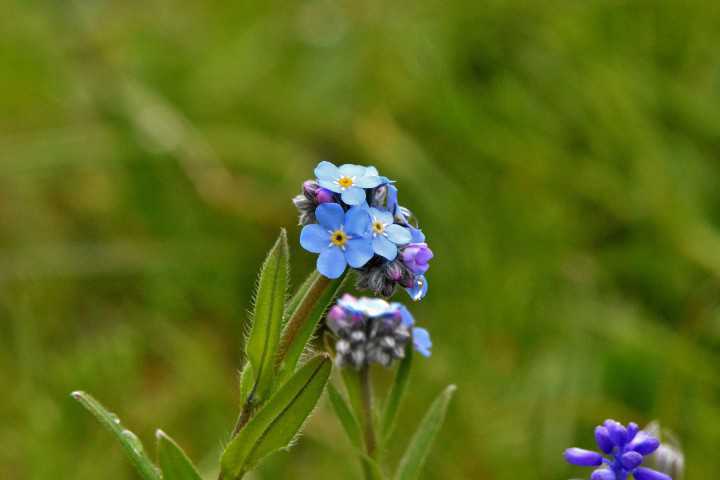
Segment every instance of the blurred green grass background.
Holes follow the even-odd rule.
[[[688,479],[720,478],[720,109],[719,5],[703,1],[438,1],[402,2],[300,1],[4,1],[0,32],[0,477],[11,479],[135,479],[113,438],[67,396],[74,388],[87,390],[113,409],[150,446],[157,426],[177,439],[211,479],[221,444],[234,420],[242,336],[257,268],[281,226],[290,228],[295,286],[313,267],[314,257],[297,247],[296,215],[290,201],[319,160],[375,165],[398,182],[403,202],[417,213],[435,252],[429,297],[411,310],[434,337],[434,357],[418,362],[391,458],[397,458],[415,423],[436,393],[450,381],[460,387],[424,479],[564,479],[588,474],[565,466],[560,454],[566,446],[592,446],[592,426],[608,417],[645,423],[656,418],[679,435],[687,453]],[[292,454],[278,454],[256,478],[360,478],[351,449],[325,402]]]

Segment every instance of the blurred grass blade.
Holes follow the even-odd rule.
[[[140,475],[145,480],[161,480],[161,476],[157,468],[147,456],[144,451],[142,444],[136,435],[123,427],[118,417],[106,409],[96,400],[90,395],[81,391],[75,391],[70,395],[76,400],[82,404],[87,410],[95,416],[97,420],[114,434],[121,444],[129,459]]]
[[[355,448],[362,449],[362,437],[361,428],[356,418],[342,395],[330,381],[327,387],[329,399],[336,415],[340,421],[346,434]]]
[[[414,480],[418,478],[427,457],[431,449],[434,440],[444,421],[449,403],[456,389],[456,385],[450,385],[437,397],[422,420],[399,464],[398,469],[395,476],[395,480]]]
[[[400,363],[390,392],[383,412],[382,423],[381,438],[384,445],[388,442],[393,432],[396,421],[398,410],[404,396],[407,386],[412,366],[413,352],[412,346],[408,345],[405,350],[405,357]]]
[[[190,460],[181,448],[168,436],[160,430],[156,430],[158,460],[163,476],[163,480],[203,480]]]
[[[246,347],[246,353],[255,375],[255,381],[251,396],[262,401],[268,393],[272,384],[275,374],[275,361],[282,327],[285,298],[288,283],[289,259],[286,231],[282,229],[278,239],[266,258],[260,273],[251,330]]]
[[[298,433],[316,405],[328,380],[332,367],[329,355],[319,355],[310,360],[301,368],[281,387],[274,394],[229,444],[222,456],[222,467],[224,474],[231,478],[240,478],[268,455],[280,449],[287,448]]]
[[[280,383],[284,382],[294,371],[307,345],[328,308],[343,287],[347,274],[342,275],[339,279],[331,280],[315,272],[313,272],[314,279],[310,280],[302,299],[298,301],[288,320],[283,336],[279,357],[280,367]]]

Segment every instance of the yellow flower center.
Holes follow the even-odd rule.
[[[347,242],[349,238],[347,234],[343,230],[339,230],[333,231],[330,237],[332,244],[339,247],[343,247]]]
[[[372,225],[373,232],[378,234],[382,234],[384,231],[385,227],[383,223],[379,221],[374,221]]]
[[[353,186],[353,179],[351,178],[346,176],[342,176],[342,177],[338,179],[338,184],[343,188],[349,188],[349,187]]]

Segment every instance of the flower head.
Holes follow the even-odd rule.
[[[425,356],[429,356],[430,341],[427,330],[413,327],[414,319],[406,307],[398,303],[390,303],[378,298],[356,298],[346,293],[330,311],[327,318],[327,325],[336,337],[336,361],[339,366],[350,365],[357,369],[374,362],[388,367],[395,359],[404,358],[406,345],[412,338],[415,349]]]
[[[411,212],[398,204],[398,189],[389,178],[380,176],[376,168],[349,164],[338,166],[326,161],[319,163],[315,169],[316,179],[304,181],[302,194],[292,199],[299,212],[300,224],[304,226],[301,236],[301,245],[309,251],[320,254],[318,261],[318,271],[329,278],[339,278],[348,264],[358,271],[357,288],[370,290],[377,295],[391,297],[399,286],[405,288],[410,296],[417,301],[426,296],[428,284],[425,275],[433,255]],[[350,231],[347,218],[356,228],[361,217],[368,217],[367,227],[363,218],[361,227]],[[343,211],[346,217],[338,221]],[[364,216],[359,213],[360,209],[366,212]],[[371,249],[366,248],[369,239]]]
[[[566,461],[574,465],[590,467],[603,467],[595,470],[591,476],[591,480],[626,480],[631,473],[636,480],[673,480],[669,476],[661,472],[641,466],[644,457],[651,454],[657,450],[660,444],[657,438],[646,432],[640,430],[637,424],[630,422],[627,427],[613,420],[607,420],[601,425],[595,428],[596,443],[603,454],[593,451],[576,448],[567,449],[564,453]]]
[[[315,215],[319,223],[307,225],[302,230],[300,240],[302,247],[311,252],[320,254],[317,260],[317,268],[320,273],[331,279],[340,277],[348,264],[354,268],[363,267],[373,256],[372,241],[369,235],[370,218],[366,210],[359,207],[353,208],[345,212],[341,206],[335,203],[323,203],[316,208]]]

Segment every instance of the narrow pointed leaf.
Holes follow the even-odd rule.
[[[161,476],[158,470],[146,454],[140,441],[136,435],[130,431],[124,428],[117,416],[106,409],[96,400],[90,395],[81,391],[75,391],[70,395],[76,400],[92,414],[94,415],[99,422],[114,434],[119,441],[127,456],[143,480],[161,480]]]
[[[261,402],[268,394],[275,375],[275,361],[282,327],[285,297],[287,289],[289,268],[288,263],[289,258],[286,234],[283,229],[278,239],[266,258],[260,273],[251,330],[246,347],[246,353],[255,375],[255,384],[251,395]]]
[[[280,376],[279,383],[283,383],[294,371],[308,343],[312,338],[318,325],[329,307],[343,287],[347,274],[335,280],[331,280],[321,275],[313,273],[314,278],[310,281],[302,298],[296,304],[292,305],[293,309],[283,333],[282,342],[278,359],[280,367]]]
[[[395,480],[414,480],[418,478],[428,455],[430,451],[435,438],[441,427],[444,421],[449,403],[456,389],[455,385],[450,385],[437,397],[422,420],[399,464],[398,469],[395,476]]]
[[[222,470],[230,478],[240,478],[269,454],[289,446],[298,433],[316,405],[328,380],[331,370],[331,362],[328,355],[319,355],[310,360],[302,367],[282,386],[273,395],[229,444],[222,456]]]
[[[346,434],[354,447],[358,449],[362,449],[362,438],[361,427],[342,395],[330,381],[327,386],[328,396],[335,413],[339,420]]]
[[[401,361],[395,376],[395,378],[384,409],[382,420],[382,438],[384,443],[388,442],[393,432],[397,417],[397,413],[407,387],[412,365],[413,354],[413,350],[412,346],[408,345],[405,352],[405,358]]]
[[[168,436],[160,430],[156,430],[158,460],[163,476],[163,480],[203,480],[190,460],[181,448]]]

